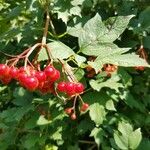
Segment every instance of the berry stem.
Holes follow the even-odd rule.
[[[37,47],[43,45],[40,43],[35,44],[32,48],[31,46],[31,48],[27,54],[26,53],[24,66],[26,69],[27,66],[28,58],[31,54]]]
[[[78,95],[79,99],[80,99],[82,104],[84,104],[84,102],[80,95]]]
[[[67,76],[70,82],[70,80],[73,82],[77,83],[78,81],[75,76],[73,72],[71,67],[63,60],[58,59],[60,63],[61,63],[65,73],[66,73]]]
[[[73,110],[75,114],[75,109],[77,98],[77,96],[75,96],[72,109],[73,109]]]
[[[46,40],[48,31],[48,29],[50,18],[49,14],[48,5],[46,7],[46,19],[44,31],[42,39],[42,45],[45,45],[46,44]]]

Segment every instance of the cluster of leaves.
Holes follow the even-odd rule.
[[[17,54],[26,48],[41,40],[45,18],[45,5],[49,2],[49,7],[51,19],[47,42],[53,57],[63,60],[71,66],[77,79],[86,86],[86,90],[82,97],[84,101],[90,104],[88,111],[80,114],[78,112],[78,119],[73,121],[64,113],[64,109],[71,105],[71,101],[66,105],[61,102],[59,98],[51,94],[43,95],[37,92],[29,92],[16,84],[12,83],[8,86],[0,85],[0,149],[39,150],[43,149],[48,150],[63,150],[94,149],[98,148],[104,150],[136,150],[149,150],[150,144],[149,136],[150,134],[150,117],[149,113],[150,103],[150,72],[148,63],[137,55],[135,53],[142,44],[149,55],[150,45],[150,11],[149,2],[146,0],[139,1],[133,0],[124,1],[120,0],[111,1],[107,0],[49,0],[20,0],[12,1],[0,0],[0,36],[1,40],[0,45],[0,59],[2,63],[8,58],[3,53]],[[102,68],[104,64],[113,64],[119,66],[117,71],[112,74],[110,78],[106,77],[106,73],[103,71],[99,72]],[[87,73],[85,68],[90,65],[97,74],[91,78],[86,77]],[[40,61],[44,61],[48,59],[44,48],[40,53],[38,59]],[[137,66],[143,66],[148,67],[143,71],[138,71],[133,68]],[[89,56],[94,56],[96,59],[92,61],[87,60]]]

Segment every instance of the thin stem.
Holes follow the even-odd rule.
[[[77,96],[80,98],[80,99],[82,103],[83,105],[84,103],[84,102],[80,95]]]
[[[53,62],[53,56],[52,56],[50,48],[49,49],[48,45],[44,45],[45,48],[49,59],[51,62],[52,64]]]
[[[27,66],[28,58],[35,49],[36,48],[42,45],[42,43],[38,43],[36,44],[32,47],[31,47],[30,51],[26,54],[25,59],[24,67],[26,68]]]
[[[46,19],[44,31],[42,41],[42,45],[45,45],[46,44],[46,40],[47,36],[49,23],[50,19],[48,7],[47,5],[46,12]]]
[[[78,81],[74,75],[72,70],[70,66],[66,63],[65,64],[64,60],[57,59],[59,60],[59,61],[62,65],[65,72],[68,77],[68,79],[74,82],[78,82]]]
[[[75,96],[72,109],[74,113],[76,113],[75,109],[77,98],[77,96]]]
[[[52,21],[50,17],[50,20],[49,20],[52,31],[55,36],[56,34],[56,32]]]

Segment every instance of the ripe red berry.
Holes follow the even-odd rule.
[[[58,82],[57,89],[61,92],[65,92],[66,90],[66,82],[60,82],[59,84]]]
[[[11,67],[10,70],[10,76],[15,79],[17,79],[19,71],[16,67]]]
[[[0,77],[6,76],[9,75],[9,70],[10,70],[8,66],[4,64],[0,64]]]
[[[75,84],[72,82],[67,82],[66,85],[66,91],[67,93],[71,93],[75,91]]]
[[[65,111],[66,114],[70,115],[72,112],[72,108],[66,108]]]
[[[32,68],[31,67],[28,71],[29,75],[34,76],[35,76],[37,71]]]
[[[71,116],[72,121],[73,120],[77,120],[75,119],[77,118],[75,113],[74,112]]]
[[[20,74],[19,72],[17,79],[19,82],[21,86],[24,86],[25,81],[28,76],[25,72],[21,72]]]
[[[35,88],[37,88],[39,83],[37,78],[33,76],[29,76],[24,79],[24,84],[27,89],[33,91],[37,89]]]
[[[38,71],[38,73],[37,71],[35,75],[36,77],[39,81],[40,82],[44,82],[46,80],[46,76],[45,72],[42,71]]]
[[[82,104],[84,105],[82,105],[80,110],[84,112],[85,111],[88,109],[89,105],[90,104],[84,103]]]
[[[50,81],[53,82],[54,82],[60,78],[60,72],[57,70],[55,70],[55,74],[54,75],[50,77]]]
[[[82,93],[84,89],[84,85],[82,83],[79,83],[75,84],[75,92],[78,93]]]
[[[9,84],[10,83],[12,78],[10,76],[6,76],[3,78],[1,78],[1,82],[4,84]]]
[[[56,69],[52,66],[47,66],[44,70],[45,73],[47,77],[51,77],[50,78],[54,76],[55,75],[55,71]]]

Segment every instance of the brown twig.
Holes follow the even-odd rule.
[[[50,18],[49,14],[48,5],[46,8],[46,19],[44,31],[42,39],[42,45],[45,45],[46,43],[46,41],[48,30]]]

